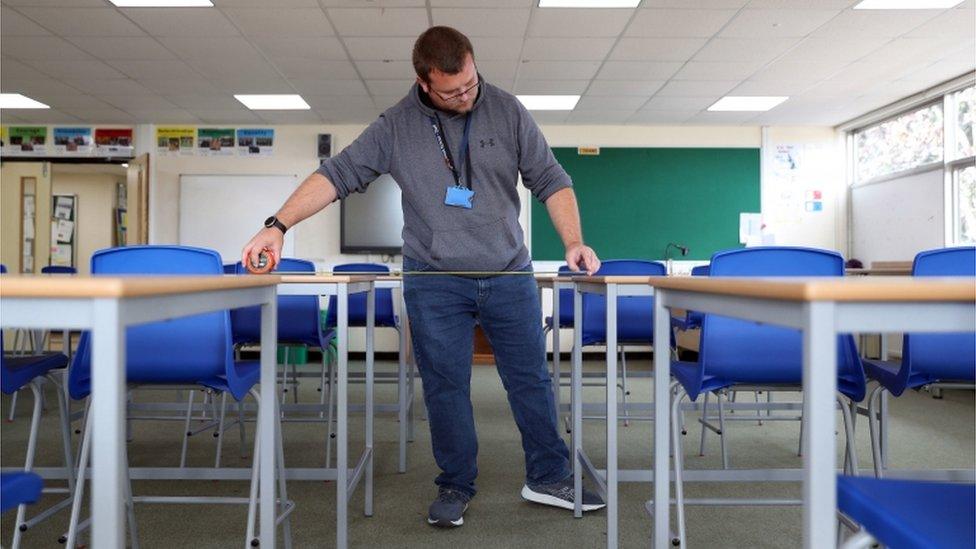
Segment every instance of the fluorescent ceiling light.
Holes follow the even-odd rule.
[[[27,97],[21,94],[15,93],[0,93],[0,109],[49,109],[49,106]]]
[[[709,111],[767,111],[787,100],[787,96],[725,96],[707,109]]]
[[[256,95],[244,94],[235,94],[234,97],[248,108],[252,110],[308,110],[311,108],[300,95],[294,94],[260,94]]]
[[[581,96],[579,95],[517,95],[517,99],[529,110],[573,110]]]
[[[887,9],[896,10],[900,9],[904,10],[911,9],[944,9],[951,8],[961,3],[964,0],[863,0],[852,9],[873,10],[878,10]]]
[[[635,8],[640,4],[640,0],[539,0],[539,8]]]
[[[213,7],[212,0],[110,0],[111,3],[120,8],[127,7]]]

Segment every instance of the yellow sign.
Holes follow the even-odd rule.
[[[578,147],[578,155],[584,156],[588,155],[595,156],[600,154],[600,147],[586,147],[580,146],[582,147]]]
[[[192,127],[158,127],[156,131],[157,152],[162,155],[190,155],[194,154],[195,148],[196,128]]]

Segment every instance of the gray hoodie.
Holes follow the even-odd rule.
[[[438,145],[429,117],[439,118],[454,162],[459,164],[459,152],[466,115],[447,113],[431,108],[421,98],[422,91],[416,83],[405,98],[386,111],[351,144],[316,170],[333,183],[341,200],[353,192],[363,192],[380,174],[389,173],[398,183],[402,192],[404,255],[447,271],[508,271],[526,266],[530,260],[519,221],[520,202],[517,187],[518,176],[537,199],[543,202],[556,192],[572,185],[570,177],[555,159],[542,133],[523,105],[512,95],[484,81],[479,74],[480,90],[471,113],[469,148],[471,168],[472,209],[445,205],[447,188],[456,184]],[[458,164],[463,182],[467,183],[467,168]]]

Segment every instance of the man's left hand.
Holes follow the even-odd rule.
[[[567,247],[565,256],[567,264],[572,271],[584,271],[590,276],[599,270],[601,263],[593,249],[581,243],[577,243]]]

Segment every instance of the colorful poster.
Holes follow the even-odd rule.
[[[238,152],[240,156],[269,156],[273,155],[274,141],[274,129],[266,128],[257,128],[253,129],[238,129],[236,133]]]
[[[196,129],[193,127],[158,127],[156,131],[157,151],[159,155],[166,156],[181,156],[193,155],[195,151],[195,143]]]
[[[55,127],[53,131],[55,152],[59,153],[72,155],[77,154],[90,154],[93,150],[92,129],[87,127]]]
[[[199,128],[197,131],[197,151],[203,156],[223,156],[235,154],[235,133],[233,128]]]
[[[44,155],[46,151],[47,127],[43,126],[18,127],[13,126],[8,128],[10,142],[8,148],[8,152],[12,154],[29,155]]]
[[[96,153],[111,156],[122,156],[131,157],[133,154],[133,131],[131,128],[109,129],[100,128],[95,130],[95,135]]]

